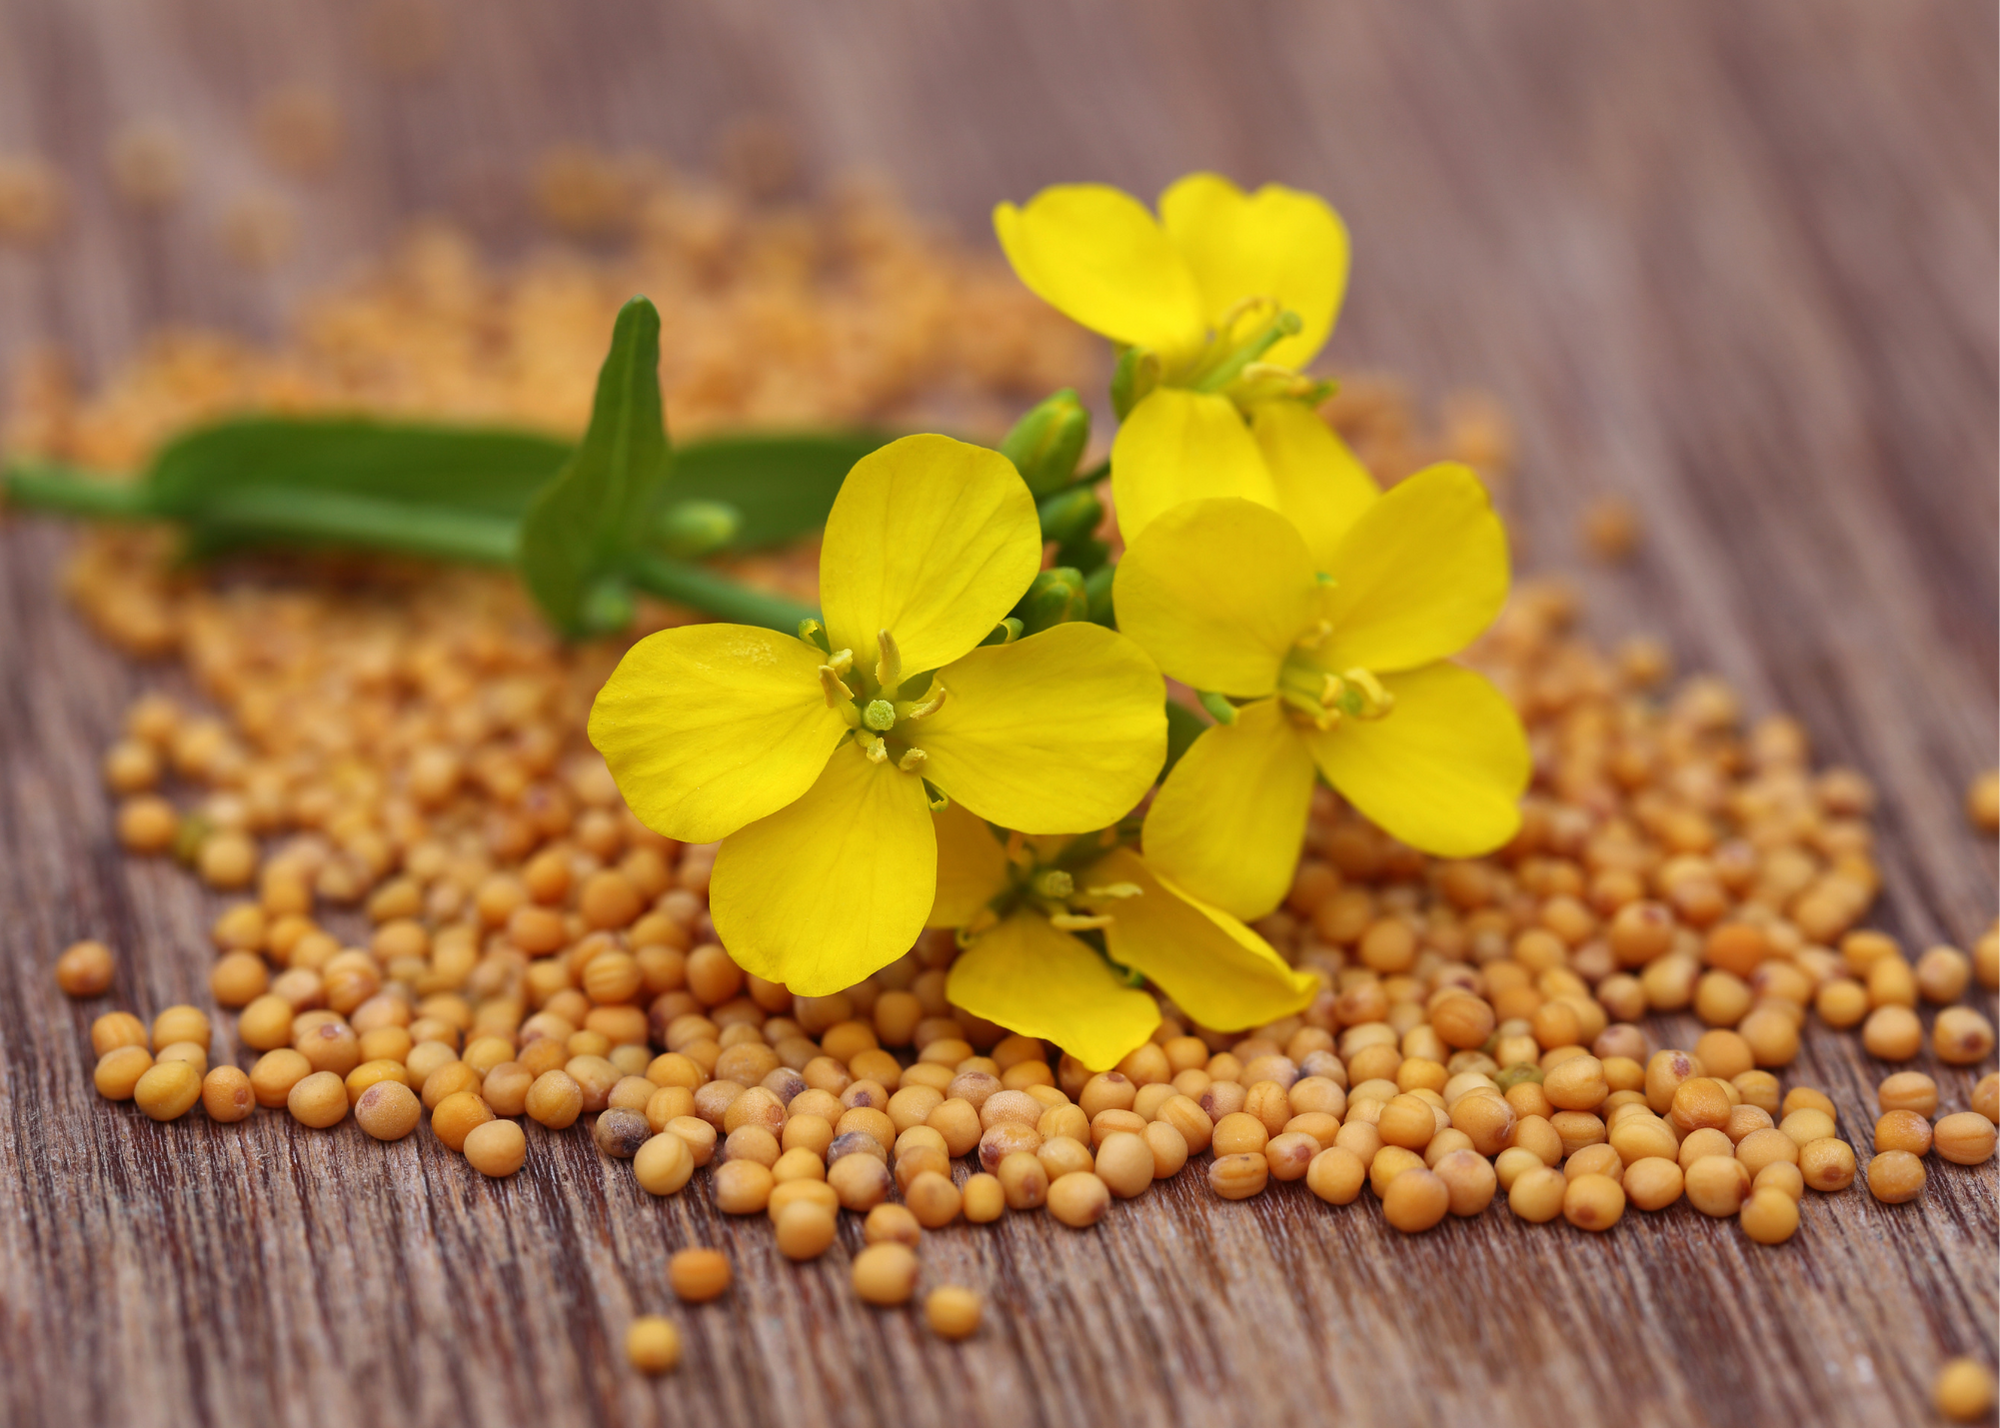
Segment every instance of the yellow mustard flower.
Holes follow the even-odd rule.
[[[951,1004],[1020,1033],[1053,1042],[1094,1071],[1108,1069],[1151,1037],[1161,1018],[1155,998],[1128,981],[1078,934],[1098,931],[1112,960],[1150,980],[1203,1026],[1232,1031],[1265,1024],[1299,1012],[1313,999],[1318,979],[1289,967],[1267,942],[1230,914],[1194,898],[1159,874],[1113,830],[1073,837],[1009,837],[1005,847],[982,821],[955,804],[938,815],[939,878],[930,925],[957,928],[965,945],[949,973],[946,991]]]
[[[661,631],[633,645],[597,697],[588,728],[630,807],[653,830],[688,843],[721,840],[709,894],[718,936],[745,969],[812,996],[848,987],[909,949],[933,905],[937,864],[932,808],[945,796],[992,820],[1041,834],[1098,825],[1125,815],[1149,787],[1164,758],[1163,682],[1151,659],[1130,639],[1095,624],[1067,623],[1013,643],[982,645],[1037,574],[1043,549],[1034,501],[1011,464],[996,452],[933,435],[905,437],[862,459],[846,478],[827,521],[819,574],[825,629],[792,636],[735,624],[698,624]]]
[[[1132,349],[1137,396],[1114,440],[1110,470],[1121,530],[1128,543],[1171,506],[1192,498],[1237,496],[1285,511],[1317,558],[1328,559],[1343,529],[1379,489],[1366,469],[1309,405],[1321,389],[1297,374],[1317,355],[1331,331],[1347,285],[1349,235],[1337,213],[1318,196],[1271,184],[1249,195],[1217,174],[1196,173],[1176,181],[1161,197],[1157,219],[1136,199],[1108,185],[1082,184],[1046,188],[1024,206],[1002,203],[993,213],[997,236],[1016,273],[1032,291],[1080,324]]]
[[[1433,855],[1462,858],[1491,851],[1514,835],[1532,764],[1521,723],[1508,701],[1481,675],[1447,661],[1492,623],[1510,584],[1505,532],[1477,478],[1464,466],[1440,463],[1409,477],[1361,511],[1323,567],[1281,514],[1238,497],[1189,502],[1160,517],[1130,546],[1115,579],[1119,623],[1175,679],[1243,703],[1223,706],[1234,718],[1204,731],[1174,768],[1145,816],[1143,843],[1148,861],[1180,886],[1243,918],[1259,917],[1277,905],[1289,886],[1305,830],[1315,769],[1363,814],[1396,838]]]

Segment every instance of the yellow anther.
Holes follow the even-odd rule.
[[[922,719],[936,712],[945,701],[949,691],[934,678],[923,699],[915,702],[898,702],[896,707],[899,719],[906,720]]]
[[[883,739],[877,734],[862,745],[869,760],[873,763],[880,764],[887,761],[887,749]]]
[[[1300,637],[1295,643],[1296,647],[1305,650],[1315,650],[1321,647],[1334,630],[1330,620],[1322,619],[1316,622],[1313,628]]]
[[[1124,899],[1143,895],[1143,890],[1139,885],[1128,882],[1121,882],[1108,885],[1087,887],[1083,891],[1083,896],[1090,898]]]
[[[1116,919],[1109,915],[1082,915],[1070,913],[1057,913],[1049,916],[1050,925],[1062,930],[1069,931],[1097,930],[1112,926]]]
[[[876,667],[876,679],[879,689],[886,695],[893,696],[903,678],[899,649],[893,635],[886,629],[878,632],[879,655]]]
[[[832,708],[852,701],[853,692],[842,680],[831,664],[824,664],[818,667],[818,673],[827,705]]]
[[[1351,668],[1342,677],[1348,686],[1342,707],[1361,719],[1379,719],[1391,711],[1395,703],[1395,696],[1386,689],[1372,672],[1364,668]]]
[[[927,762],[927,755],[923,749],[913,747],[907,750],[898,762],[899,769],[906,773],[919,773]]]
[[[831,653],[827,664],[840,676],[844,679],[852,667],[854,658],[852,649],[844,649]]]

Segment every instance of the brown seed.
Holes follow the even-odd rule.
[[[236,1066],[217,1066],[208,1072],[202,1083],[202,1101],[205,1110],[211,1120],[220,1123],[233,1123],[247,1118],[256,1107],[256,1100],[248,1076]]]

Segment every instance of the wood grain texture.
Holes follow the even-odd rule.
[[[987,204],[1062,178],[1103,177],[1146,193],[1197,165],[1328,193],[1356,230],[1356,285],[1330,357],[1404,374],[1430,394],[1472,384],[1497,392],[1524,431],[1517,499],[1526,568],[1571,564],[1576,511],[1605,490],[1638,503],[1647,539],[1636,565],[1581,575],[1598,632],[1664,631],[1683,665],[1725,673],[1757,709],[1798,712],[1824,757],[1862,767],[1883,788],[1881,924],[1913,942],[1973,939],[1995,911],[1994,845],[1970,837],[1958,806],[1967,777],[1995,761],[2000,585],[1996,572],[1996,25],[1992,7],[1937,0],[1255,4],[594,3],[588,7],[492,0],[445,5],[439,65],[398,79],[371,57],[380,7],[242,0],[0,0],[0,149],[45,153],[74,179],[68,238],[46,254],[0,251],[0,350],[59,340],[95,372],[167,322],[273,331],[288,303],[426,212],[451,212],[501,250],[531,238],[518,181],[528,154],[557,139],[641,148],[699,168],[733,118],[773,115],[800,136],[811,175],[863,165],[891,173],[915,205],[978,232]],[[84,1007],[58,996],[48,966],[69,939],[104,934],[120,952],[120,1003],[204,1002],[210,900],[175,870],[119,856],[94,762],[129,697],[168,678],[108,655],[54,595],[62,535],[19,521],[0,531],[0,1411],[5,1423],[1265,1423],[1336,1414],[1358,1423],[1916,1424],[1944,1356],[1995,1356],[1996,1171],[1936,1164],[1920,1204],[1810,1196],[1798,1239],[1768,1252],[1681,1206],[1598,1238],[1517,1224],[1503,1210],[1408,1241],[1364,1205],[1330,1212],[1297,1186],[1223,1206],[1190,1174],[1077,1235],[1040,1216],[929,1236],[926,1275],[989,1289],[989,1327],[963,1347],[851,1299],[844,1247],[804,1269],[779,1262],[765,1224],[722,1221],[702,1190],[655,1202],[580,1136],[531,1133],[529,1170],[489,1184],[423,1134],[389,1147],[260,1115],[240,1127],[152,1123],[91,1093]],[[350,129],[346,162],[325,184],[290,191],[305,219],[298,261],[266,278],[221,263],[212,236],[220,204],[262,184],[245,119],[257,94],[305,78],[339,95]],[[662,1384],[631,1376],[619,1347],[629,1314],[665,1307],[665,1256],[690,1240],[729,1247],[740,1285],[722,1304],[686,1313],[687,1364]],[[123,212],[101,181],[104,140],[121,121],[164,114],[199,155],[189,202],[155,219]],[[1864,1154],[1877,1066],[1821,1028],[1798,1075],[1831,1091]],[[1945,1072],[1946,1099],[1963,1106],[1972,1077]]]

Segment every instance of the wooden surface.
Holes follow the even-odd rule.
[[[1499,393],[1522,424],[1524,566],[1572,564],[1576,510],[1604,490],[1636,501],[1647,535],[1636,565],[1582,576],[1599,632],[1662,631],[1684,666],[1720,670],[1761,710],[1800,713],[1822,753],[1878,780],[1887,893],[1873,920],[1914,942],[1971,941],[1995,912],[1994,846],[1969,835],[1958,807],[1966,778],[1996,760],[1996,27],[1992,6],[1952,0],[1243,4],[472,3],[445,7],[441,63],[399,79],[368,57],[379,6],[0,0],[0,148],[46,153],[75,177],[73,227],[51,254],[0,253],[0,347],[61,340],[95,371],[163,321],[271,330],[289,299],[385,241],[410,214],[452,211],[502,249],[526,232],[511,174],[553,139],[645,148],[699,168],[731,120],[772,115],[800,136],[809,175],[862,164],[893,174],[913,203],[977,232],[987,205],[1057,179],[1101,176],[1147,192],[1196,165],[1326,192],[1356,230],[1356,283],[1331,359]],[[701,1192],[655,1202],[580,1136],[532,1134],[529,1172],[489,1184],[422,1134],[389,1148],[262,1115],[242,1126],[150,1123],[91,1094],[84,1009],[55,993],[48,964],[72,937],[107,935],[133,1004],[203,1001],[209,900],[176,870],[119,856],[93,764],[127,698],[157,679],[100,649],[53,594],[62,538],[48,526],[14,523],[0,546],[0,1422],[36,1423],[1240,1423],[1917,1424],[1943,1356],[1995,1356],[1996,1173],[1935,1163],[1921,1204],[1810,1196],[1798,1239],[1768,1252],[1682,1206],[1596,1238],[1487,1216],[1404,1240],[1364,1204],[1332,1212],[1292,1185],[1248,1205],[1217,1205],[1191,1174],[1076,1235],[1040,1217],[929,1236],[927,1270],[990,1290],[989,1327],[959,1348],[849,1297],[845,1250],[800,1270],[778,1261],[765,1223],[720,1223]],[[203,223],[254,172],[244,115],[267,87],[304,78],[331,88],[351,118],[344,167],[296,198],[307,221],[299,260],[266,277],[220,264]],[[629,1314],[665,1307],[665,1256],[689,1239],[727,1244],[742,1273],[729,1301],[687,1312],[688,1363],[661,1384],[630,1375],[618,1347]],[[184,126],[203,154],[193,201],[173,217],[131,220],[104,191],[99,154],[113,124],[161,114]],[[1864,1154],[1876,1066],[1820,1028],[1799,1073],[1833,1092]]]

